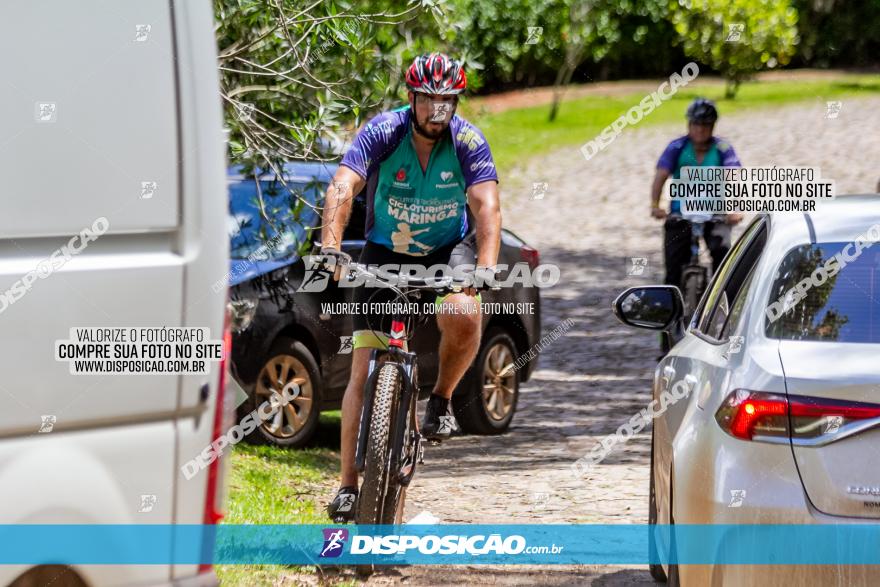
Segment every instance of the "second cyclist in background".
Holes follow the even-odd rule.
[[[665,219],[664,234],[665,284],[681,286],[683,268],[691,262],[692,253],[691,222],[682,216],[680,202],[673,200],[668,212],[659,206],[664,183],[671,177],[679,180],[682,167],[711,166],[722,166],[739,167],[741,164],[731,144],[725,140],[713,135],[714,126],[718,118],[718,112],[713,102],[703,98],[696,98],[687,109],[688,134],[671,141],[660,157],[651,189],[651,215],[658,219]],[[704,223],[702,235],[712,258],[713,272],[717,269],[731,245],[731,227],[742,220],[742,214],[713,215]]]

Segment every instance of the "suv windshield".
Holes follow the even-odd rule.
[[[771,292],[766,327],[767,336],[776,339],[847,342],[852,343],[880,343],[880,246],[868,246],[859,251],[852,242],[832,242],[800,246],[790,251],[780,265]],[[812,275],[816,279],[800,286],[805,295],[801,297],[796,286],[805,279],[810,280]],[[821,284],[823,274],[829,277]],[[837,255],[837,262],[829,261]],[[841,269],[834,275],[837,265]]]
[[[321,183],[288,183],[286,188],[280,181],[260,181],[260,188],[265,215],[272,221],[267,221],[260,211],[260,204],[254,179],[230,182],[230,207],[229,228],[231,243],[231,258],[255,261],[277,261],[296,256],[300,247],[307,239],[306,228],[317,225],[318,215],[314,206],[323,187]]]

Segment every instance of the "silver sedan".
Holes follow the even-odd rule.
[[[734,525],[751,524],[877,524],[880,512],[880,196],[841,196],[810,214],[783,214],[757,217],[737,241],[714,276],[692,317],[683,318],[681,292],[673,286],[636,287],[623,292],[614,303],[614,312],[624,324],[661,331],[674,346],[656,367],[653,394],[661,409],[654,411],[649,523]],[[656,559],[650,570],[655,579],[688,585],[880,585],[880,566],[822,565],[721,564],[736,535],[722,537],[710,564],[672,564]],[[669,553],[681,548],[657,532],[651,552]],[[833,562],[827,551],[841,548],[839,543],[817,548],[815,562]]]

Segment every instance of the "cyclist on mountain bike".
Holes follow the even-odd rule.
[[[713,136],[714,125],[718,118],[718,113],[714,103],[708,99],[697,98],[689,106],[686,113],[688,121],[688,134],[672,141],[666,148],[659,159],[651,191],[651,215],[658,219],[666,219],[664,226],[664,253],[666,269],[665,284],[681,286],[682,270],[691,262],[691,222],[681,216],[680,202],[673,199],[668,213],[659,206],[663,186],[668,178],[680,179],[681,168],[687,166],[724,166],[739,167],[741,164],[732,146],[726,140]],[[731,227],[742,220],[742,214],[732,213],[724,215],[716,215],[703,226],[703,238],[712,256],[713,272],[717,269],[731,245]]]
[[[500,246],[501,217],[495,165],[486,140],[481,131],[455,113],[458,97],[466,88],[466,74],[458,61],[438,52],[416,57],[406,74],[409,105],[374,117],[359,132],[330,183],[323,212],[322,251],[323,255],[339,255],[340,242],[351,211],[352,200],[365,186],[367,206],[366,243],[359,260],[363,265],[418,264],[422,266],[475,264],[478,279],[493,280]],[[451,395],[478,352],[481,332],[480,297],[472,288],[442,298],[444,310],[436,315],[441,337],[439,348],[439,372],[420,431],[428,440],[446,439],[452,431],[446,418]],[[342,404],[341,458],[341,486],[328,508],[331,518],[350,520],[354,518],[358,476],[355,463],[358,428],[371,348],[387,348],[391,316],[372,314],[353,315],[353,347],[351,373]],[[353,301],[365,305],[394,299],[389,289],[362,287],[355,289]],[[476,250],[470,237],[465,205],[469,204],[476,222]]]

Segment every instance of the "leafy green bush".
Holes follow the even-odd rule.
[[[670,6],[670,17],[687,55],[708,65],[721,73],[727,81],[727,97],[733,97],[741,83],[755,72],[787,64],[795,52],[799,39],[797,29],[798,14],[788,0],[679,0]]]

